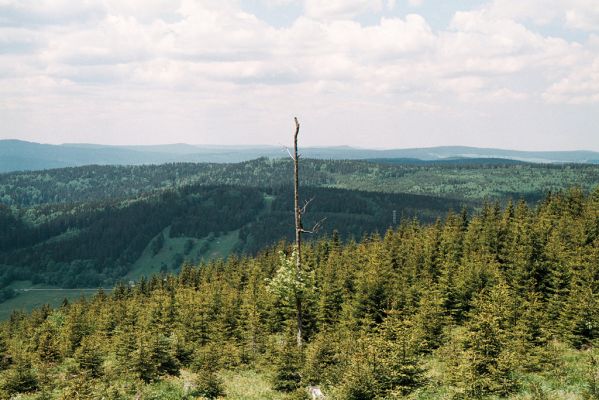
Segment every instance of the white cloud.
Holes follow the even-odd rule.
[[[539,25],[546,25],[552,23],[562,24],[570,28],[579,29],[587,31],[599,31],[599,1],[593,0],[493,0],[487,9],[493,15],[502,18],[508,18],[518,20],[529,20]]]
[[[599,57],[596,57],[592,64],[574,70],[567,76],[553,84],[544,92],[543,96],[548,102],[555,103],[580,104],[591,103],[595,103],[599,104]]]
[[[205,128],[234,130],[236,124],[257,123],[260,132],[275,128],[268,122],[257,122],[295,110],[331,126],[326,116],[363,115],[364,122],[354,121],[351,129],[368,129],[371,124],[385,131],[384,120],[393,125],[392,114],[409,120],[424,114],[427,120],[413,120],[432,130],[431,114],[440,119],[463,118],[491,113],[476,107],[513,104],[598,104],[599,87],[599,38],[592,34],[586,42],[577,43],[537,32],[525,22],[534,17],[536,23],[549,23],[561,18],[584,29],[593,30],[593,13],[567,14],[569,9],[580,13],[593,7],[582,0],[569,0],[566,8],[542,10],[540,0],[498,0],[475,10],[456,12],[447,29],[432,29],[424,15],[385,16],[366,24],[353,17],[382,10],[392,2],[358,0],[321,2],[305,0],[305,13],[288,26],[275,28],[240,6],[238,0],[216,2],[209,0],[124,0],[19,2],[0,0],[0,11],[7,22],[0,29],[0,120],[16,121],[15,108],[40,118],[14,123],[14,129],[43,130],[48,121],[72,121],[72,128],[109,125],[122,138],[123,125],[105,121],[135,115],[135,126],[155,131],[162,125],[155,122],[159,115],[188,134]],[[82,125],[65,111],[71,108],[95,121]],[[263,0],[278,3],[280,8],[292,0]],[[142,123],[145,114],[153,126]],[[177,141],[192,141],[181,136]]]
[[[424,0],[408,0],[409,5],[413,7],[421,7],[424,2]]]
[[[329,0],[325,1],[319,0],[305,0],[304,3],[305,14],[309,17],[319,19],[348,19],[367,12],[377,12],[383,9],[383,5],[382,0]]]
[[[103,16],[105,9],[102,2],[90,0],[2,0],[0,3],[0,25],[58,25],[68,23],[80,23]]]

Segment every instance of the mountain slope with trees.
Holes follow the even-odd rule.
[[[44,205],[15,211],[0,205],[0,266],[0,289],[14,281],[31,280],[33,284],[42,284],[68,288],[109,286],[130,272],[132,266],[149,245],[155,255],[165,246],[164,230],[168,230],[168,238],[188,238],[190,248],[177,255],[167,268],[177,270],[185,259],[195,262],[199,260],[188,257],[200,239],[218,238],[232,231],[238,231],[235,252],[241,254],[254,254],[259,250],[291,235],[288,225],[293,220],[291,187],[263,188],[221,185],[217,186],[196,184],[153,193],[135,199],[67,204]],[[398,218],[419,218],[424,221],[431,221],[451,209],[458,210],[469,204],[463,202],[409,194],[385,194],[325,188],[306,188],[304,195],[316,198],[308,219],[328,218],[321,235],[337,229],[344,240],[352,237],[357,238],[375,231],[384,232],[393,222],[393,210],[398,211]],[[206,252],[199,248],[193,254]]]
[[[110,165],[133,165],[156,164],[176,162],[201,162],[234,163],[262,157],[278,158],[286,157],[283,147],[261,145],[247,146],[198,145],[180,144],[124,146],[70,143],[59,145],[46,144],[10,139],[0,141],[0,172],[82,166],[91,164]],[[356,148],[345,146],[303,148],[302,153],[305,157],[319,159],[390,159],[405,158],[431,161],[458,158],[496,158],[545,163],[599,163],[599,153],[591,151],[521,151],[460,146],[447,146],[423,148],[376,150]]]
[[[237,164],[196,164],[184,163],[142,166],[91,166],[32,172],[0,174],[0,289],[16,281],[28,280],[33,285],[50,285],[54,287],[94,287],[113,284],[117,280],[132,273],[132,268],[144,254],[159,264],[154,270],[177,270],[184,260],[195,262],[212,254],[226,255],[232,250],[239,254],[253,254],[283,238],[292,239],[289,225],[292,221],[291,160],[270,160],[265,158]],[[300,167],[301,185],[306,188],[302,200],[314,197],[306,224],[326,218],[323,234],[337,230],[343,240],[385,230],[393,223],[393,211],[397,220],[416,218],[427,223],[451,209],[479,208],[485,199],[506,202],[509,197],[535,201],[546,196],[547,191],[556,191],[573,184],[588,191],[599,179],[599,167],[590,165],[479,164],[419,165],[387,165],[358,161],[314,160],[304,159]],[[231,241],[224,253],[213,250],[221,236]],[[170,250],[176,240],[186,241],[180,250]],[[163,247],[167,253],[156,257]]]
[[[586,164],[549,165],[545,164],[523,164],[467,162],[426,164],[422,165],[376,163],[352,160],[325,160],[303,159],[300,168],[300,182],[301,186],[326,187],[390,193],[406,193],[436,196],[455,199],[481,201],[485,199],[499,200],[523,198],[534,201],[541,199],[550,191],[559,191],[575,185],[590,191],[599,181],[599,166]],[[292,160],[261,159],[231,164],[199,163],[179,163],[137,166],[89,166],[41,171],[0,174],[0,203],[9,206],[22,208],[45,204],[92,202],[110,199],[135,198],[154,191],[176,188],[192,184],[213,185],[230,185],[271,188],[287,185],[291,186],[293,173]]]
[[[476,214],[450,213],[441,221],[430,224],[407,221],[384,234],[342,244],[336,234],[308,244],[304,250],[305,297],[304,320],[305,346],[297,347],[294,335],[294,305],[288,291],[275,279],[291,255],[292,246],[282,243],[263,251],[256,256],[209,262],[198,267],[187,266],[177,275],[156,276],[131,287],[119,284],[110,295],[104,293],[54,309],[42,308],[29,315],[17,313],[0,326],[0,389],[4,398],[24,393],[23,399],[107,398],[111,399],[221,397],[232,393],[230,383],[221,379],[248,371],[270,380],[271,387],[290,399],[305,398],[304,386],[317,385],[333,399],[534,398],[596,398],[599,393],[596,343],[599,339],[599,188],[588,194],[576,189],[549,196],[532,209],[523,202],[507,204],[505,208],[489,202]]]

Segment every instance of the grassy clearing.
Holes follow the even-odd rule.
[[[17,296],[4,302],[0,303],[0,321],[8,319],[13,311],[18,310],[29,312],[34,309],[42,306],[48,304],[53,307],[59,306],[65,298],[70,300],[95,294],[98,289],[70,289],[48,288],[44,288],[24,289],[16,288],[18,292]]]
[[[177,259],[194,264],[204,261],[220,258],[226,258],[233,250],[239,241],[238,236],[239,230],[228,232],[220,236],[215,236],[212,234],[204,238],[180,237],[170,237],[170,227],[166,227],[162,232],[165,241],[163,247],[158,253],[154,255],[151,248],[152,241],[148,244],[137,261],[133,265],[131,271],[123,280],[130,280],[137,281],[143,276],[149,277],[162,271],[176,272]],[[185,247],[187,242],[191,242],[191,248],[186,254]]]
[[[221,236],[216,237],[211,243],[209,248],[207,252],[202,255],[202,260],[205,261],[212,259],[225,258],[231,253],[239,241],[239,230],[235,230],[227,233]]]
[[[591,355],[598,356],[597,350],[576,350],[562,343],[555,342],[552,346],[554,364],[546,365],[543,372],[518,373],[519,391],[506,397],[490,396],[484,397],[484,399],[491,400],[507,399],[512,400],[586,400],[599,399],[596,394],[591,394],[590,380],[594,379],[599,383],[599,371],[590,365]],[[413,400],[429,400],[462,398],[455,389],[446,384],[445,368],[442,362],[436,357],[431,357],[426,360],[427,373],[426,377],[427,383],[406,398]]]
[[[163,232],[165,239],[163,249],[154,256],[149,244],[133,266],[131,271],[124,279],[125,281],[132,280],[137,281],[143,276],[149,277],[160,272],[165,267],[168,272],[177,272],[172,268],[176,257],[181,257],[186,261],[194,264],[212,259],[225,258],[232,252],[238,242],[238,230],[232,231],[220,236],[212,236],[200,239],[184,237],[178,238],[169,237],[170,228],[166,228]],[[15,281],[8,287],[17,291],[17,296],[4,302],[0,303],[0,321],[8,319],[13,311],[18,310],[28,312],[45,304],[55,307],[59,306],[65,298],[70,300],[95,294],[98,289],[63,289],[46,285],[33,285],[31,281]],[[191,250],[185,255],[185,245],[188,240],[192,243]]]
[[[253,371],[226,371],[221,374],[224,384],[227,399],[242,400],[282,400],[287,399],[285,395],[272,389],[268,377],[264,374]]]

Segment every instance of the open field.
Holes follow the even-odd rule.
[[[221,258],[226,258],[233,250],[239,241],[239,230],[231,231],[219,236],[211,234],[206,237],[200,239],[189,237],[178,237],[174,238],[170,237],[170,227],[166,227],[162,232],[164,239],[164,244],[161,250],[154,255],[151,248],[152,241],[148,244],[137,261],[133,265],[130,273],[125,276],[124,281],[130,280],[137,281],[143,276],[148,277],[161,272],[177,272],[181,264],[186,262],[195,265],[202,261],[206,261]],[[185,251],[186,243],[190,243],[190,247],[189,251]]]
[[[4,302],[0,303],[0,321],[9,318],[12,312],[16,310],[20,310],[28,312],[45,304],[55,307],[59,306],[65,298],[69,300],[76,299],[85,296],[89,296],[96,293],[99,289],[86,289],[82,288],[72,289],[50,288],[15,288],[18,295]],[[112,289],[103,289],[109,291]]]

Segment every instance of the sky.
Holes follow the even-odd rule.
[[[300,146],[351,146],[369,148],[396,148],[462,145],[529,150],[599,150],[599,0],[29,0],[0,0],[0,139],[17,139],[47,143],[157,144],[166,143],[287,145],[292,139],[294,115],[301,121]]]

